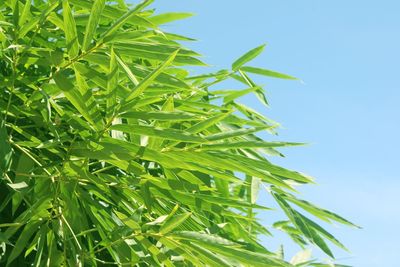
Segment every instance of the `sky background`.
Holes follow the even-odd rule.
[[[264,43],[268,44],[264,53],[250,65],[272,69],[301,78],[304,82],[267,79],[257,79],[266,86],[267,94],[271,107],[265,110],[254,98],[243,99],[244,103],[255,108],[283,125],[278,140],[308,142],[310,146],[285,149],[286,158],[273,161],[289,168],[304,172],[316,177],[318,185],[303,187],[302,197],[338,213],[362,226],[362,231],[341,226],[328,226],[329,230],[333,233],[351,250],[351,254],[338,250],[334,251],[340,263],[361,267],[378,266],[394,267],[399,266],[400,236],[400,181],[398,176],[400,144],[400,104],[400,0],[364,1],[359,0],[347,1],[342,0],[330,1],[312,0],[290,1],[249,0],[245,1],[219,0],[158,0],[153,5],[157,12],[184,11],[196,13],[194,17],[164,26],[164,30],[197,38],[198,42],[185,45],[205,55],[203,59],[215,69],[228,68],[235,59],[250,49]],[[264,239],[265,243],[270,249],[287,240],[278,234],[278,240]],[[285,246],[289,256],[299,250],[295,245]],[[270,216],[266,214],[260,217],[268,224]],[[320,256],[319,250],[315,249],[315,256]]]

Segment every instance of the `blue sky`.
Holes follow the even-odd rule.
[[[400,212],[400,182],[398,175],[400,143],[400,72],[400,2],[396,0],[366,1],[357,0],[349,1],[328,1],[314,0],[286,1],[251,0],[243,1],[215,0],[158,0],[153,5],[159,12],[172,11],[186,11],[196,13],[192,18],[164,26],[165,30],[195,37],[199,42],[187,45],[205,55],[204,60],[215,68],[228,68],[235,59],[246,51],[263,43],[269,44],[262,56],[254,61],[251,65],[272,69],[293,75],[302,79],[305,83],[265,79],[258,80],[266,86],[271,108],[265,109],[252,98],[245,98],[244,102],[283,124],[279,138],[280,140],[308,142],[310,146],[285,149],[286,158],[274,160],[278,164],[310,174],[317,178],[318,185],[305,187],[301,191],[303,197],[340,214],[362,226],[362,231],[340,226],[331,226],[327,228],[349,247],[351,253],[335,250],[340,263],[363,267],[375,266],[398,267]],[[289,255],[299,249],[294,246],[286,246]],[[273,247],[279,244],[266,240],[267,245]],[[278,241],[286,240],[278,234]],[[268,223],[267,214],[262,219]]]

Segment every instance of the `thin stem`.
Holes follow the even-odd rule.
[[[99,43],[99,44],[80,54],[71,60],[66,64],[62,66],[61,65],[58,71],[57,69],[57,72],[68,67],[84,57],[97,49],[101,47],[104,43]]]
[[[65,218],[63,214],[61,214],[61,218],[65,224],[66,224],[74,239],[80,251],[81,249],[82,251],[82,248],[77,238],[77,237],[74,232],[72,228],[68,222]]]

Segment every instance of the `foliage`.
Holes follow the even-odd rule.
[[[203,66],[198,53],[183,47],[179,42],[193,39],[162,31],[159,25],[189,16],[184,13],[154,14],[154,10],[146,9],[150,0],[131,6],[122,1],[88,0],[7,0],[0,3],[0,179],[0,264],[10,266],[95,266],[99,265],[146,266],[293,266],[277,253],[273,253],[260,244],[257,236],[271,232],[256,219],[256,210],[266,208],[256,203],[259,188],[266,188],[286,214],[287,220],[276,222],[272,226],[285,232],[299,245],[315,244],[333,258],[326,239],[342,248],[341,243],[316,223],[301,213],[300,209],[323,220],[353,225],[342,217],[295,197],[295,185],[312,183],[311,177],[272,164],[266,157],[270,155],[280,155],[276,148],[300,144],[284,142],[267,142],[255,134],[264,130],[273,134],[277,124],[236,100],[243,95],[253,93],[267,106],[263,89],[252,81],[250,74],[264,75],[277,78],[295,79],[288,75],[245,65],[263,51],[264,45],[253,49],[234,62],[231,69],[192,77],[186,66]],[[212,90],[212,86],[227,79],[235,79],[247,88],[241,90]]]

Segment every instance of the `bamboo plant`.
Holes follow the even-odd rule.
[[[256,47],[234,61],[231,68],[208,74],[194,75],[187,70],[191,66],[205,66],[198,53],[184,47],[181,41],[194,41],[187,37],[163,31],[159,25],[187,17],[186,13],[158,14],[148,6],[154,1],[147,0],[133,6],[122,1],[84,0],[6,0],[0,3],[0,265],[5,266],[292,266],[324,265],[311,260],[287,260],[281,252],[276,252],[260,241],[261,234],[271,238],[271,227],[283,231],[302,247],[314,244],[330,257],[334,257],[327,241],[344,248],[342,244],[317,223],[315,219],[355,226],[343,217],[298,198],[296,187],[313,182],[311,177],[273,164],[270,156],[279,155],[278,148],[300,144],[289,142],[272,142],[259,137],[261,132],[274,134],[278,124],[240,102],[239,98],[247,94],[255,94],[263,104],[268,104],[262,88],[251,79],[254,74],[273,78],[296,79],[285,74],[250,66],[249,62],[263,51],[264,46]],[[260,212],[273,212],[256,201],[259,193],[271,195],[287,218],[266,227],[256,215]],[[232,78],[243,86],[241,90],[215,90],[213,86]]]

